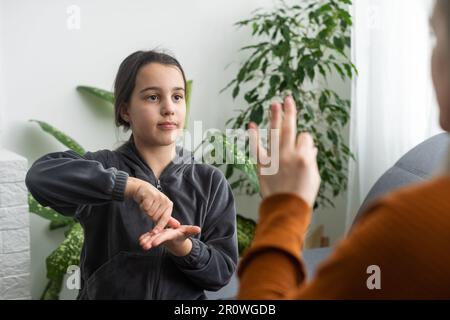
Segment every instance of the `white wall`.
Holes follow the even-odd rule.
[[[114,77],[120,63],[128,54],[140,49],[165,48],[173,52],[183,65],[189,79],[194,79],[194,85],[190,120],[202,120],[204,128],[223,128],[225,120],[234,115],[233,110],[239,108],[239,101],[233,103],[230,92],[219,95],[219,91],[236,75],[242,55],[237,50],[250,42],[248,30],[239,30],[232,24],[248,16],[257,7],[272,5],[276,1],[268,0],[212,0],[168,0],[164,1],[148,0],[118,1],[58,0],[0,0],[0,56],[5,62],[0,78],[6,79],[0,86],[0,100],[4,92],[4,119],[1,129],[0,145],[27,157],[30,163],[45,153],[66,149],[27,120],[38,119],[46,121],[68,133],[89,150],[117,147],[117,136],[112,119],[112,110],[107,108],[96,108],[74,90],[76,86],[82,84],[111,89]],[[45,258],[63,238],[61,232],[48,232],[48,222],[32,214],[31,218],[32,266],[32,296],[37,299],[45,286]],[[342,234],[344,227],[344,201],[336,213],[318,213],[317,221],[327,223],[327,231],[334,240]],[[81,10],[81,29],[69,30],[66,25],[68,15],[65,10],[71,5],[77,5]],[[238,198],[239,211],[256,219],[257,199]],[[350,97],[350,84],[341,84],[337,79],[337,87],[346,97]]]
[[[3,17],[4,13],[4,4],[1,0],[0,3],[0,148],[2,145],[2,139],[1,139],[4,128],[5,123],[4,122],[4,97],[5,91],[4,80],[5,72],[3,66],[3,54],[4,50],[3,39],[4,32],[3,31],[4,25],[4,21]]]

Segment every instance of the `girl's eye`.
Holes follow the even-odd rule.
[[[156,95],[151,95],[147,97],[146,100],[152,101],[153,102],[158,100],[158,96]]]
[[[181,95],[175,95],[174,98],[176,102],[177,100],[177,102],[183,99],[183,96]]]

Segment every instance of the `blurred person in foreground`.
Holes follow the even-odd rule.
[[[280,129],[280,169],[276,175],[260,175],[261,192],[264,199],[260,207],[260,218],[254,241],[241,262],[237,272],[240,278],[240,290],[237,296],[241,299],[450,299],[450,153],[446,163],[445,171],[432,179],[420,184],[401,189],[381,199],[369,208],[351,231],[336,247],[332,255],[321,265],[313,279],[307,281],[301,252],[320,183],[320,178],[316,160],[317,152],[312,138],[307,132],[297,136],[296,119],[296,108],[292,97],[287,97],[282,105],[275,102],[271,108],[271,129]],[[440,124],[443,129],[450,133],[450,3],[446,0],[437,0],[431,22],[437,40],[432,57],[432,76],[440,111]],[[257,150],[261,164],[271,151],[265,150],[260,141],[259,132],[255,124],[249,124],[249,131],[252,143]],[[377,271],[379,278],[371,278]]]

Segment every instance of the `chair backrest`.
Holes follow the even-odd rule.
[[[422,181],[432,177],[432,176],[442,163],[443,158],[448,149],[450,142],[450,137],[446,132],[435,136],[427,140],[414,148],[405,155],[390,169],[378,180],[370,191],[359,210],[353,224],[355,224],[364,213],[366,208],[374,201],[383,195],[397,188]]]

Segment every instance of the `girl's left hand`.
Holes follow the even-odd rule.
[[[188,238],[198,234],[201,232],[201,228],[197,226],[187,225],[182,225],[179,227],[174,229],[172,228],[167,228],[157,233],[152,231],[144,234],[139,238],[139,242],[141,246],[144,250],[148,250],[154,247],[158,247],[159,245],[164,244],[169,251],[176,256],[185,256],[189,254],[192,248],[192,241]]]

